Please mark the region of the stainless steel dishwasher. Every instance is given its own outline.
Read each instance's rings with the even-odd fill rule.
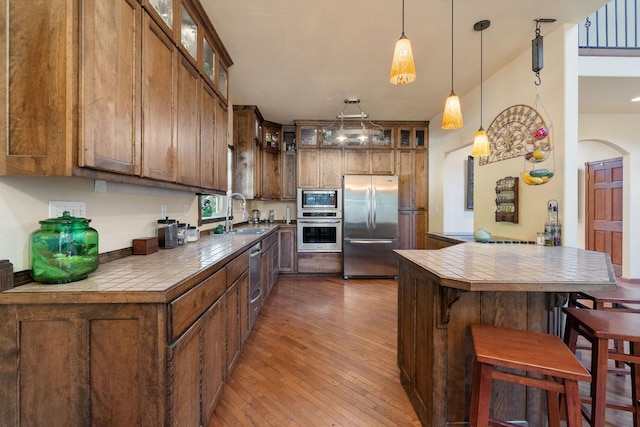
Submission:
[[[249,327],[252,328],[261,309],[262,303],[262,292],[260,280],[261,272],[260,260],[262,252],[261,247],[261,241],[252,246],[250,250],[249,281],[250,292],[249,293]]]

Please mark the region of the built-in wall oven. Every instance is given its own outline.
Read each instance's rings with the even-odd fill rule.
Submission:
[[[298,189],[297,232],[297,252],[342,252],[342,189]]]

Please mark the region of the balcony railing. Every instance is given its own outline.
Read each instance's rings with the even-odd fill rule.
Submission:
[[[593,50],[607,49],[606,55],[636,55],[640,54],[636,49],[640,49],[640,29],[638,24],[640,16],[639,0],[613,0],[589,16],[579,24],[578,44],[582,54],[587,50]]]

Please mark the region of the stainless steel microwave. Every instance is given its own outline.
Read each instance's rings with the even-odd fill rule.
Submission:
[[[335,217],[341,217],[342,207],[342,189],[307,189],[299,188],[297,195],[297,207],[298,217],[302,217],[305,212],[336,212],[341,215],[331,215]]]

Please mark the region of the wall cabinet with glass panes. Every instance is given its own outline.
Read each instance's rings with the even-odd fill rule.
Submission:
[[[226,124],[212,113],[220,101],[226,110],[228,81],[227,69],[233,63],[198,0],[114,0],[110,1],[52,0],[45,2],[28,2],[7,0],[6,31],[0,32],[0,46],[12,41],[7,57],[7,78],[3,79],[8,105],[7,128],[11,129],[0,153],[0,175],[74,176],[194,191],[213,190],[226,191],[226,184],[212,184],[210,163],[202,164],[203,153],[212,151],[211,144],[220,132],[226,150]],[[47,34],[47,49],[33,50],[34,41],[24,37],[29,22],[38,22],[42,34]],[[200,99],[204,94],[203,83],[211,87],[209,103],[204,107]],[[35,88],[32,82],[47,74],[47,82]],[[68,95],[63,92],[72,83],[80,89]],[[68,7],[78,14],[55,13]],[[40,108],[43,99],[52,100],[46,109]],[[206,120],[207,125],[204,129],[199,125]],[[47,135],[46,142],[38,135]],[[76,34],[71,41],[68,34]]]

